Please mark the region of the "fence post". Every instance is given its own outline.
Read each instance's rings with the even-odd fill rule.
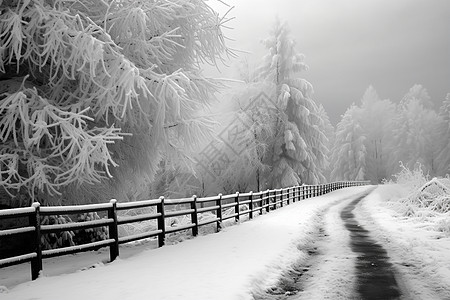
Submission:
[[[34,236],[34,249],[36,253],[36,257],[31,260],[31,275],[33,281],[38,278],[40,273],[43,269],[42,264],[42,258],[41,237],[41,233],[40,228],[41,230],[40,217],[40,203],[35,201],[32,205],[35,209],[34,214],[29,216],[29,221],[30,225],[35,227]]]
[[[292,188],[291,187],[287,189],[288,193],[287,198],[287,205],[291,204],[290,203],[291,191]]]
[[[284,191],[283,193],[283,188],[281,188],[280,200],[281,206],[282,208],[283,206],[283,197]]]
[[[249,219],[253,219],[253,191],[250,191],[249,200],[250,201],[249,204]]]
[[[112,222],[109,226],[109,236],[110,240],[111,238],[115,240],[114,244],[110,245],[110,260],[111,262],[115,260],[119,255],[119,249],[118,234],[117,213],[117,200],[115,199],[111,199],[110,202],[111,206],[112,207],[108,209],[108,219],[113,219],[113,224]]]
[[[193,196],[193,200],[191,203],[191,209],[195,210],[191,213],[191,223],[195,224],[193,228],[192,226],[192,234],[194,237],[198,235],[198,223],[197,204],[197,196],[195,195]]]
[[[217,218],[220,220],[218,221],[217,222],[217,231],[218,233],[221,229],[223,219],[222,218],[222,193],[218,194],[219,199],[217,200],[216,201],[216,206],[218,206],[217,213]]]
[[[293,187],[292,194],[292,202],[295,203],[296,197],[296,191],[297,187]]]
[[[267,194],[266,201],[267,206],[266,208],[266,212],[270,212],[270,191],[271,190],[267,189],[266,194]]]
[[[273,199],[274,197],[273,202],[273,209],[271,210],[276,210],[277,204],[276,205],[277,199],[277,191],[278,190],[274,189],[272,195]]]
[[[260,191],[260,210],[259,215],[262,215],[263,213],[264,199],[263,201],[264,195],[264,193]]]
[[[235,203],[235,215],[236,213],[235,220],[237,222],[239,222],[240,216],[240,205],[239,196],[239,192],[236,192]]]
[[[161,231],[158,235],[158,247],[161,247],[165,245],[165,215],[164,200],[164,196],[159,197],[160,201],[157,205],[157,213],[161,214],[158,218],[157,220],[158,230],[162,230]]]

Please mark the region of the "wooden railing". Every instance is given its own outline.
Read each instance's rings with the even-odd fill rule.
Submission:
[[[257,192],[239,193],[200,198],[196,196],[180,199],[166,199],[162,196],[158,199],[133,202],[119,203],[114,199],[108,203],[87,205],[45,207],[36,202],[31,207],[0,210],[0,219],[24,217],[29,219],[29,225],[18,228],[0,230],[0,237],[11,236],[27,233],[32,237],[29,242],[32,246],[32,252],[6,258],[0,259],[0,268],[27,262],[31,262],[31,276],[33,280],[37,278],[43,267],[42,259],[91,250],[103,247],[110,247],[110,261],[114,261],[119,255],[119,245],[125,243],[157,236],[159,248],[164,245],[167,234],[184,230],[191,230],[194,237],[198,235],[200,226],[215,223],[217,232],[221,229],[222,222],[233,218],[238,222],[241,216],[247,215],[249,219],[278,208],[308,198],[322,195],[341,188],[371,184],[367,181],[347,181],[316,185],[305,185]],[[41,249],[41,235],[53,233],[99,227],[108,226],[109,237],[104,240],[78,245],[46,250]],[[88,212],[102,212],[106,217],[101,219],[81,222],[72,222],[64,224],[41,224],[41,216],[52,216],[78,214]],[[122,237],[119,237],[118,229],[120,225],[156,219],[157,226],[155,230]],[[174,227],[166,226],[166,219],[180,216],[190,216],[190,223]],[[118,212],[128,210],[150,208],[151,213],[143,213],[130,216],[118,216]],[[213,217],[199,222],[199,215],[211,212]],[[231,208],[232,213],[224,214],[225,211],[230,211]]]

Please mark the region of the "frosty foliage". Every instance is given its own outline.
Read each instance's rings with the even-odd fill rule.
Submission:
[[[408,190],[407,197],[395,200],[392,205],[396,210],[404,216],[412,220],[417,220],[421,222],[425,222],[433,229],[444,233],[450,236],[450,178],[434,178],[430,180],[428,175],[424,174],[421,164],[417,164],[413,169],[409,169],[400,163],[401,171],[394,176],[396,181],[390,183],[401,184],[404,188]]]
[[[41,237],[41,245],[44,250],[50,249],[54,249],[89,243],[108,239],[108,230],[107,226],[100,226],[98,227],[81,229],[77,230],[69,231],[66,230],[54,233],[43,234]],[[54,215],[50,216],[45,216],[41,218],[41,225],[52,225],[73,223],[74,221],[67,215]],[[91,221],[101,219],[101,217],[95,212],[91,212],[87,213],[79,214],[75,216],[77,222]]]
[[[346,163],[346,159],[341,159],[338,154],[346,156],[349,148],[347,134],[340,132],[351,123],[359,124],[358,130],[347,129],[364,140],[364,159],[360,156],[364,161],[364,174],[362,179],[369,180],[374,183],[379,183],[386,179],[404,171],[402,168],[403,164],[408,168],[414,168],[418,163],[424,171],[431,176],[444,176],[449,173],[450,155],[450,149],[448,141],[450,140],[450,119],[448,111],[449,96],[443,103],[439,114],[433,109],[431,100],[425,88],[421,85],[415,84],[396,105],[388,99],[382,100],[373,86],[369,86],[363,95],[360,106],[353,105],[350,109],[358,113],[345,114],[338,125],[332,158],[333,165],[332,176],[344,176],[344,169],[353,168],[352,177],[358,174],[361,164]],[[399,167],[399,161],[403,162]]]
[[[422,100],[417,98],[405,98],[399,105],[392,125],[391,164],[396,167],[398,161],[403,161],[406,165],[411,166],[419,162],[425,170],[431,174],[436,174],[436,167],[437,145],[438,136],[437,136],[440,119],[435,111],[424,107]],[[391,173],[395,173],[395,168]]]
[[[395,113],[395,106],[390,100],[386,99],[382,100],[373,86],[369,86],[365,92],[361,100],[361,117],[360,121],[364,134],[366,137],[364,143],[367,151],[366,160],[366,170],[365,179],[370,180],[374,183],[379,183],[387,176],[388,162],[390,155],[388,148],[388,143],[391,136],[391,126]]]
[[[352,105],[344,114],[341,121],[337,124],[336,133],[336,138],[331,157],[332,169],[331,176],[332,180],[364,180],[366,171],[366,160],[367,152],[365,144],[366,137],[360,124],[361,120],[361,109],[354,105]]]
[[[417,189],[421,186],[425,184],[429,179],[429,175],[425,174],[420,163],[415,164],[414,168],[411,169],[407,167],[401,162],[399,163],[400,171],[399,173],[393,175],[393,180],[388,181],[384,181],[384,183],[395,183],[403,185],[407,185],[410,189]]]
[[[73,239],[75,235],[73,231],[60,231],[62,232],[50,233],[41,235],[41,245],[43,250],[54,249],[65,247],[74,246],[75,244]],[[64,215],[58,215],[56,216],[47,216],[43,217],[41,221],[41,225],[47,225],[62,224],[71,223],[72,221],[68,216]]]
[[[440,109],[440,113],[439,114],[442,120],[442,122],[438,130],[438,135],[439,139],[437,142],[440,147],[438,151],[437,160],[439,169],[438,174],[442,175],[446,174],[450,174],[450,93],[448,93]]]
[[[325,180],[323,172],[327,164],[326,149],[327,138],[324,133],[323,121],[317,105],[312,98],[313,89],[311,84],[297,75],[300,72],[307,69],[303,54],[296,52],[294,40],[290,37],[288,27],[277,19],[271,33],[270,37],[263,42],[268,52],[258,72],[260,79],[273,83],[276,90],[275,97],[277,106],[280,113],[276,120],[274,130],[275,138],[271,146],[271,157],[267,163],[272,167],[269,187],[289,186],[301,183],[316,184]]]
[[[213,120],[198,117],[198,110],[207,106],[218,84],[202,76],[199,65],[204,62],[213,64],[225,54],[231,54],[225,46],[221,27],[227,18],[221,18],[203,1],[112,1],[14,0],[0,2],[0,114],[0,184],[13,196],[26,192],[33,199],[50,203],[73,202],[97,202],[112,197],[128,200],[141,189],[141,185],[152,179],[162,158],[169,157],[175,164],[190,165],[187,157],[198,141],[211,136]]]
[[[274,141],[274,136],[276,119],[279,114],[277,111],[256,105],[253,105],[253,101],[257,101],[262,92],[270,95],[271,85],[267,86],[267,83],[256,82],[258,83],[248,83],[234,95],[232,100],[238,107],[235,113],[237,117],[246,125],[245,130],[241,130],[239,139],[235,139],[235,143],[240,145],[232,145],[232,147],[221,145],[229,157],[233,157],[232,161],[220,176],[216,192],[220,192],[226,194],[230,194],[235,192],[257,191],[267,188],[266,181],[270,171],[270,166],[267,162],[267,159],[270,154],[270,148]],[[233,155],[232,149],[241,149],[238,155]]]

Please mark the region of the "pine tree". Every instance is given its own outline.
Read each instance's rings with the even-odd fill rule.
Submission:
[[[394,118],[391,145],[391,159],[390,163],[393,168],[391,174],[397,173],[400,160],[406,166],[412,168],[417,164],[421,165],[423,170],[432,176],[436,175],[437,169],[436,159],[437,153],[437,146],[436,144],[438,128],[440,120],[436,112],[430,108],[426,108],[429,99],[421,97],[418,93],[409,91],[399,104],[397,111],[397,116]],[[412,88],[413,90],[417,85]]]
[[[440,109],[440,115],[442,122],[439,129],[437,141],[439,147],[437,159],[436,159],[438,167],[438,174],[442,176],[450,173],[450,93],[448,93]]]
[[[319,110],[319,114],[322,120],[322,130],[324,133],[327,139],[326,146],[326,161],[324,173],[327,182],[330,182],[331,178],[331,174],[332,168],[330,161],[329,161],[331,156],[332,150],[333,144],[334,146],[335,134],[335,130],[334,126],[330,123],[329,117],[322,104],[318,105]]]
[[[413,99],[417,99],[421,104],[423,106],[428,109],[430,109],[433,107],[433,103],[431,102],[431,98],[428,93],[427,89],[425,88],[420,84],[416,84],[408,90],[408,91],[404,96],[401,101],[402,102],[406,102]]]
[[[345,113],[342,117],[341,121],[337,124],[336,133],[336,138],[331,157],[331,161],[333,168],[331,175],[333,180],[362,180],[366,179],[366,161],[367,151],[365,145],[366,138],[360,124],[361,118],[361,109],[354,105],[352,105]]]
[[[196,143],[211,133],[211,120],[196,117],[198,110],[207,104],[218,84],[202,76],[199,64],[205,62],[213,64],[227,51],[221,29],[222,19],[202,0],[156,1],[92,1],[10,0],[0,2],[0,166],[0,186],[14,196],[27,192],[31,199],[50,203],[63,202],[96,202],[115,198],[126,200],[153,177],[163,156],[179,164],[188,164],[186,153],[192,152]]]
[[[389,100],[381,100],[381,99],[373,86],[369,86],[365,92],[361,100],[361,125],[366,137],[365,142],[365,146],[367,151],[366,162],[366,178],[374,183],[381,183],[382,179],[386,178],[388,174],[387,171],[387,157],[389,157],[386,145],[390,135],[392,121],[395,113],[395,105]]]
[[[274,84],[276,91],[276,104],[280,113],[277,119],[274,132],[275,138],[271,151],[271,157],[268,163],[272,168],[271,181],[270,187],[288,186],[303,183],[314,184],[324,180],[323,171],[326,166],[326,138],[322,130],[322,120],[320,116],[318,107],[312,98],[313,89],[311,84],[302,78],[297,77],[298,73],[307,69],[303,55],[295,51],[295,41],[290,37],[288,28],[286,24],[282,24],[277,20],[269,38],[263,42],[269,52],[266,57],[259,71],[260,78]]]

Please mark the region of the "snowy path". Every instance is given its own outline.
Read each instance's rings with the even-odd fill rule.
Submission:
[[[300,276],[294,272],[285,272],[284,277],[278,282],[277,287],[266,289],[265,293],[258,294],[256,299],[273,300],[296,299],[381,299],[385,300],[394,299],[408,299],[401,295],[400,289],[397,282],[401,280],[395,268],[391,262],[387,252],[372,235],[372,234],[361,225],[353,212],[361,201],[365,200],[371,189],[355,197],[350,198],[330,207],[323,214],[319,229],[309,258],[298,261],[293,267]],[[291,283],[285,278],[294,276]]]
[[[314,244],[315,235],[322,224],[321,216],[325,210],[335,211],[339,207],[368,189],[368,187],[357,187],[339,190],[320,197],[311,198],[256,218],[252,221],[229,227],[217,234],[202,236],[178,244],[144,252],[126,259],[120,259],[104,266],[75,273],[51,277],[42,277],[35,281],[22,284],[0,294],[1,300],[32,299],[109,299],[194,299],[199,300],[206,299],[253,299],[253,295],[274,285],[285,271],[298,260],[305,260],[309,258],[308,247]],[[341,240],[349,237],[333,237],[334,247],[339,251],[345,251],[348,244]],[[352,281],[345,270],[351,265],[344,260],[338,270],[347,275],[334,280]],[[325,221],[334,217],[329,212],[325,217]],[[329,268],[337,267],[330,263]]]
[[[358,205],[355,214],[361,224],[371,232],[373,237],[382,243],[383,247],[388,251],[392,262],[401,279],[400,283],[404,299],[413,300],[435,300],[450,299],[450,236],[429,226],[427,219],[412,221],[389,209],[389,198],[401,197],[404,192],[396,185],[384,185],[379,187]]]
[[[341,218],[344,222],[346,228],[350,233],[351,238],[350,243],[353,252],[359,255],[356,258],[355,272],[357,279],[357,283],[356,290],[362,299],[397,299],[401,296],[395,274],[395,270],[391,262],[387,252],[381,244],[372,238],[369,231],[363,227],[355,217],[354,212],[356,205],[366,197],[362,196],[353,201],[342,210],[341,214]]]
[[[324,216],[321,233],[316,236],[317,240],[314,244],[314,252],[307,263],[297,266],[297,270],[305,269],[295,286],[301,291],[291,296],[286,295],[259,297],[259,299],[290,299],[294,300],[305,299],[309,300],[318,299],[376,299],[435,300],[450,299],[450,238],[441,233],[428,229],[426,222],[413,224],[408,219],[400,218],[388,208],[388,199],[398,192],[395,186],[381,186],[360,201],[349,199],[331,207]],[[345,221],[347,217],[351,219],[350,224],[355,225],[353,233],[345,228]],[[352,240],[352,236],[362,235],[363,239],[355,244]],[[374,287],[370,284],[377,281],[383,284]],[[370,271],[372,262],[375,272]],[[344,216],[351,211],[350,216]],[[361,268],[366,269],[361,274]],[[388,281],[384,285],[383,280]]]

